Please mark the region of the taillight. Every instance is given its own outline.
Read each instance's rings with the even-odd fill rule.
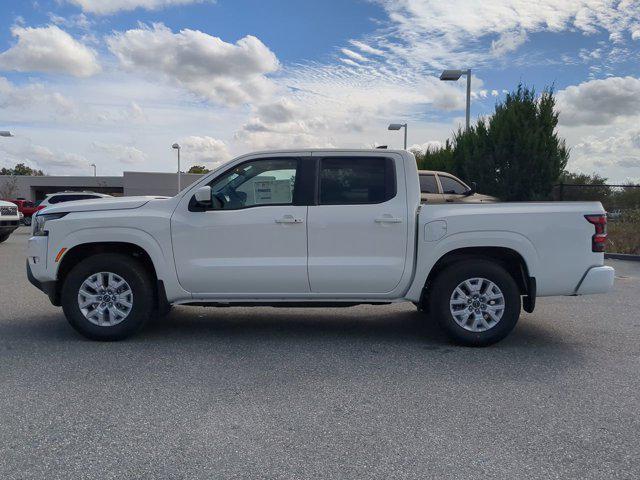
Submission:
[[[607,238],[607,219],[606,214],[599,214],[597,215],[585,215],[586,220],[590,223],[594,225],[595,229],[595,233],[592,237],[592,252],[604,252],[605,250]]]

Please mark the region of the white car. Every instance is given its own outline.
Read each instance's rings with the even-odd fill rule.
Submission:
[[[413,154],[400,150],[285,150],[244,155],[208,174],[172,198],[134,197],[67,203],[52,206],[36,217],[27,255],[30,282],[48,294],[54,305],[62,306],[70,325],[91,339],[117,340],[135,333],[150,317],[162,314],[170,304],[220,306],[245,305],[296,306],[341,306],[411,302],[437,320],[454,340],[465,345],[488,345],[505,337],[515,326],[522,308],[531,313],[537,297],[605,293],[613,287],[614,269],[603,264],[607,217],[600,202],[455,204],[420,205],[420,182]]]
[[[46,207],[60,203],[72,201],[87,200],[93,200],[103,198],[112,198],[111,195],[87,191],[66,191],[62,192],[58,192],[46,195],[45,198],[38,202],[37,201],[35,206]]]
[[[0,243],[6,241],[14,230],[16,230],[19,226],[23,215],[18,211],[18,207],[13,203],[0,200]]]

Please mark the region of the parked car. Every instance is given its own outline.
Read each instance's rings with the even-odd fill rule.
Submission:
[[[458,178],[446,172],[423,170],[419,170],[419,174],[421,195],[421,200],[430,204],[437,203],[493,203],[499,201],[496,197],[477,193],[474,188],[470,187]]]
[[[104,198],[112,198],[111,195],[87,191],[65,191],[63,192],[58,192],[46,195],[44,199],[43,199],[35,203],[36,207],[40,210],[51,205],[66,202],[84,200],[88,200]]]
[[[32,221],[32,216],[39,210],[45,208],[45,206],[36,206],[35,203],[25,199],[8,199],[6,200],[18,206],[18,210],[23,216],[23,223],[28,226],[30,226]]]
[[[0,200],[0,243],[1,243],[7,240],[12,232],[19,227],[21,217],[17,205],[7,201]]]
[[[605,293],[613,286],[614,269],[603,264],[607,217],[600,202],[496,203],[477,206],[452,203],[420,205],[420,185],[414,155],[404,150],[313,150],[264,152],[245,155],[208,174],[172,198],[135,197],[64,203],[51,206],[36,216],[27,254],[27,275],[34,285],[48,294],[53,305],[62,306],[70,325],[90,339],[117,340],[133,334],[151,317],[161,315],[170,304],[220,306],[244,305],[297,306],[345,306],[410,301],[437,321],[456,342],[477,346],[491,344],[505,337],[516,325],[522,305],[527,312],[533,311],[537,297]]]

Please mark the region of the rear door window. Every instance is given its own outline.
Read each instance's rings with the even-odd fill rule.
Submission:
[[[326,158],[321,160],[319,176],[319,204],[324,205],[375,204],[385,202],[396,196],[396,183],[394,163],[390,158],[376,157],[371,158],[363,157],[346,158],[342,157],[339,158]]]

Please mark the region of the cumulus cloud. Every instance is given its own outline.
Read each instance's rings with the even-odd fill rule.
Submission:
[[[144,26],[124,32],[118,32],[108,38],[107,42],[110,50],[118,59],[123,67],[132,71],[143,71],[153,74],[161,74],[185,87],[197,95],[212,101],[233,105],[257,101],[266,97],[274,90],[275,85],[265,76],[278,70],[279,63],[274,53],[257,38],[249,35],[232,44],[197,30],[184,29],[175,34],[163,24],[154,24],[150,27]]]
[[[583,139],[572,148],[572,164],[584,171],[595,170],[621,173],[620,170],[626,170],[629,177],[640,177],[640,129],[634,128],[614,132],[615,134],[602,137],[591,135]]]
[[[70,3],[74,4],[79,7],[85,12],[101,15],[107,15],[122,11],[130,11],[139,8],[150,10],[155,10],[168,7],[184,5],[196,3],[202,3],[206,1],[214,1],[212,0],[66,0]]]
[[[569,87],[557,93],[560,123],[568,126],[591,125],[605,125],[623,120],[628,117],[637,115],[640,110],[640,79],[632,77],[610,77],[605,79],[593,80]]]
[[[230,154],[227,145],[221,140],[208,136],[190,136],[185,138],[180,142],[181,152],[184,156],[185,160],[192,165],[195,164],[213,164],[214,167],[229,160]]]
[[[45,27],[38,28],[15,26],[11,30],[13,36],[18,38],[17,43],[4,52],[0,53],[0,69],[27,72],[63,73],[79,77],[87,77],[95,74],[101,70],[95,52],[55,25]]]

